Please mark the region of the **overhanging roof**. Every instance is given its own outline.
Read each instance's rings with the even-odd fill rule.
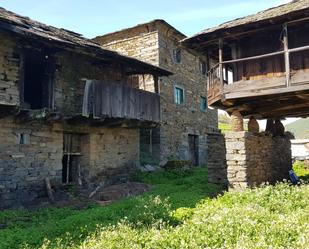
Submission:
[[[208,42],[208,41],[224,37],[225,36],[238,33],[243,32],[254,29],[258,27],[264,27],[268,26],[272,24],[286,22],[296,17],[300,18],[304,17],[308,17],[309,9],[309,0],[294,0],[292,2],[262,11],[255,14],[233,20],[211,28],[206,29],[201,32],[194,35],[188,38],[183,39],[181,42],[189,47],[193,47],[193,44],[197,44],[203,42]]]
[[[134,72],[154,74],[160,76],[167,76],[173,74],[166,70],[134,58],[122,55],[114,51],[104,49],[98,44],[90,40],[85,38],[80,34],[68,30],[47,25],[33,20],[27,17],[24,17],[9,11],[3,8],[0,8],[0,29],[6,30],[15,33],[28,39],[40,39],[52,45],[56,45],[68,49],[72,49],[76,52],[83,53],[99,59],[114,61],[130,66]]]

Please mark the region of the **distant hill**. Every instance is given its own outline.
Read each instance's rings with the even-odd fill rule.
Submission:
[[[296,121],[285,126],[286,131],[289,131],[293,133],[297,139],[302,139],[309,138],[309,118],[304,118],[306,119],[300,119]]]

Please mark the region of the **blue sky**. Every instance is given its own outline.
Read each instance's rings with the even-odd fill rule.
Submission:
[[[53,26],[64,28],[80,33],[89,38],[118,30],[155,19],[164,19],[185,34],[189,36],[194,34],[204,29],[238,17],[241,17],[271,7],[288,2],[288,0],[215,0],[155,0],[120,0],[116,1],[98,0],[20,0],[0,0],[0,6],[17,13]]]

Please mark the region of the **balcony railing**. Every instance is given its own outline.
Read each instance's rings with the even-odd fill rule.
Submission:
[[[215,65],[208,71],[207,76],[208,104],[211,105],[220,99],[231,98],[236,96],[243,97],[247,96],[245,92],[249,89],[253,91],[250,96],[255,95],[254,91],[282,87],[288,91],[297,85],[308,83],[308,77],[304,77],[302,71],[296,72],[292,72],[290,64],[291,62],[291,54],[303,51],[309,51],[309,45],[293,48],[289,48],[288,40],[287,23],[283,25],[283,40],[282,38],[283,49],[281,50],[265,54],[229,60],[223,60],[223,39],[219,39],[218,54],[218,64]],[[272,81],[269,77],[264,82],[261,80],[243,80],[231,83],[230,81],[228,84],[227,73],[227,66],[228,64],[230,69],[234,65],[241,62],[246,62],[279,56],[282,55],[284,60],[284,66],[282,74],[279,78],[277,73],[277,79]],[[238,92],[240,91],[244,92],[242,95],[230,94],[234,92]],[[246,86],[251,83],[251,87]]]
[[[157,123],[160,123],[160,97],[158,94],[145,91],[126,86],[127,85],[116,83],[111,83],[103,81],[87,80],[85,86],[83,105],[83,116],[89,117],[91,114],[95,119],[110,118],[116,118],[146,121]]]

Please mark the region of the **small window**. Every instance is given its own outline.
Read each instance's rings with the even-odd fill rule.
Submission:
[[[175,103],[178,104],[183,104],[184,102],[184,91],[183,89],[179,87],[175,87],[174,93]]]
[[[206,111],[207,107],[207,101],[205,97],[201,96],[200,99],[200,110],[204,112]]]
[[[30,143],[30,136],[29,134],[21,133],[19,134],[18,135],[18,143],[21,145],[25,145]]]
[[[204,75],[206,75],[207,71],[207,65],[205,61],[201,60],[200,63],[200,72]]]
[[[177,63],[181,63],[181,49],[175,49],[173,50],[173,54],[174,62]]]

